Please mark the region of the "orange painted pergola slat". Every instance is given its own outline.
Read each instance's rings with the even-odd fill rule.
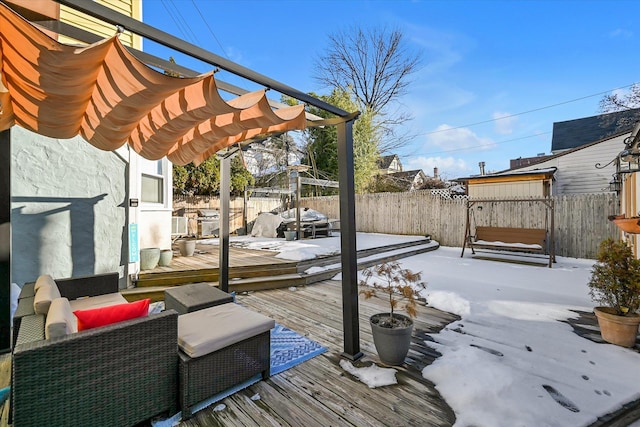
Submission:
[[[274,111],[267,101],[264,90],[253,92],[225,102],[218,92],[213,72],[190,78],[173,77],[151,69],[136,58],[121,44],[117,35],[85,47],[65,45],[53,39],[0,3],[0,17],[3,90],[1,96],[0,130],[5,130],[16,124],[39,134],[55,138],[70,138],[79,134],[91,144],[103,150],[112,151],[127,143],[141,156],[153,160],[166,156],[175,164],[200,163],[218,151],[255,136],[305,129],[306,121],[303,104]]]

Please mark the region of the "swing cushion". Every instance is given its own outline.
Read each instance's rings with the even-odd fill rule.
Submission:
[[[497,249],[514,250],[540,252],[544,252],[546,248],[546,230],[542,229],[520,228],[490,227],[478,226],[476,229],[476,234],[472,245],[478,247],[494,247]]]

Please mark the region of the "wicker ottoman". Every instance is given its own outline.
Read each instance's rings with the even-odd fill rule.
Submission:
[[[188,419],[192,414],[193,406],[249,379],[259,374],[265,379],[270,376],[270,331],[275,325],[275,321],[261,314],[252,311],[234,303],[228,303],[181,315],[178,320],[179,370],[179,397],[183,419]]]
[[[233,301],[233,297],[229,294],[217,288],[204,283],[196,283],[198,284],[185,285],[165,290],[164,296],[165,300],[165,309],[173,309],[180,314],[184,314],[203,309],[231,302]]]

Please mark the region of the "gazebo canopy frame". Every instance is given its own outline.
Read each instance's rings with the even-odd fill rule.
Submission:
[[[332,125],[337,127],[340,194],[342,286],[343,306],[344,345],[343,357],[353,360],[361,358],[359,335],[357,272],[353,151],[353,123],[360,113],[350,113],[284,84],[260,74],[155,28],[92,1],[80,0],[54,0],[61,4],[115,26],[128,31],[265,87],[276,91],[336,115],[335,119],[320,120],[306,113],[308,126],[321,126]],[[0,302],[0,352],[10,351],[10,317],[11,257],[11,140],[10,129],[0,131],[0,228]],[[217,153],[221,160],[221,208],[220,246],[220,288],[228,290],[229,211],[230,159],[238,148],[227,148]],[[57,20],[49,20],[38,24],[55,32],[88,43],[94,43],[100,40],[98,36]],[[128,48],[142,62],[187,76],[198,75],[195,71],[145,53]],[[217,81],[217,88],[240,96],[249,92],[239,87]],[[277,102],[269,101],[270,105],[277,106]],[[253,135],[253,140],[262,137]]]

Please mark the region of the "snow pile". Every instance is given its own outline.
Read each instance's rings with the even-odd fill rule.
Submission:
[[[367,367],[358,368],[353,366],[353,364],[343,359],[340,362],[340,366],[346,371],[356,377],[362,382],[372,388],[380,387],[395,384],[397,384],[397,380],[395,376],[397,370],[392,368],[381,368],[374,364]]]

